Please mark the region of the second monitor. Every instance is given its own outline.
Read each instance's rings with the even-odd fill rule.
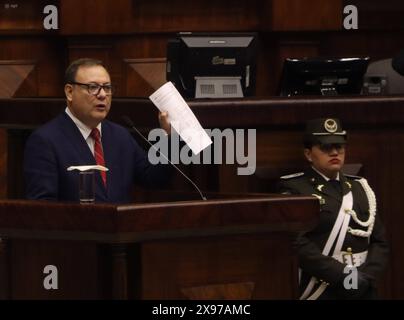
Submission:
[[[364,75],[366,72],[369,61],[369,57],[361,58],[319,58],[287,59],[285,60],[282,73],[280,96],[310,95],[330,95],[353,94],[360,94],[362,89]]]

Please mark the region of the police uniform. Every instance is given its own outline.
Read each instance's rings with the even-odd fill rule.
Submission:
[[[368,299],[377,298],[376,291],[376,280],[385,267],[389,250],[384,235],[384,229],[377,214],[376,201],[374,194],[364,178],[345,175],[339,171],[338,180],[330,180],[314,168],[307,169],[307,171],[282,177],[280,183],[280,192],[286,194],[312,195],[319,199],[321,209],[319,223],[312,231],[299,235],[295,242],[298,252],[300,272],[300,299]],[[305,136],[305,143],[310,142],[314,145],[325,141],[325,143],[346,143],[346,133],[341,128],[338,119],[317,119],[308,124]],[[347,265],[355,266],[357,272],[358,286],[357,290],[351,278],[346,278],[354,275],[352,269],[346,269]]]

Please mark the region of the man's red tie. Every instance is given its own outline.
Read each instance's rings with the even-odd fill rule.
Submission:
[[[91,132],[90,136],[94,139],[94,155],[97,165],[105,166],[105,164],[102,146],[100,138],[100,133],[98,129],[94,127]],[[104,171],[100,171],[104,186],[106,186],[106,172]]]

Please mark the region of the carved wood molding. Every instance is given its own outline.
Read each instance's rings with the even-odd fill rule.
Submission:
[[[122,95],[127,96],[141,96],[145,97],[151,94],[162,85],[166,82],[166,58],[142,58],[140,59],[123,59],[124,65],[124,77],[122,84],[126,87],[121,92]]]
[[[37,79],[36,70],[37,60],[0,60],[0,98],[9,98],[27,96],[37,96],[37,90],[38,86]]]

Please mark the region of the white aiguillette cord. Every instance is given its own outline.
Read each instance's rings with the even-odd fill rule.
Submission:
[[[351,215],[345,211],[348,210],[352,210],[353,204],[353,198],[351,190],[349,193],[344,196],[339,212],[338,216],[331,232],[324,248],[322,252],[323,255],[328,256],[330,252],[331,248],[335,241],[338,235],[339,235],[334,251],[334,255],[340,252],[345,238]],[[309,297],[309,295],[313,288],[316,282],[316,277],[311,277],[310,281],[302,295],[301,294],[300,300],[314,300],[318,298],[323,292],[328,285],[323,282],[317,290]]]
[[[108,171],[109,169],[103,166],[99,165],[86,165],[82,166],[71,166],[67,168],[67,171],[70,171],[77,170],[81,172],[85,171],[94,170],[104,171]]]

